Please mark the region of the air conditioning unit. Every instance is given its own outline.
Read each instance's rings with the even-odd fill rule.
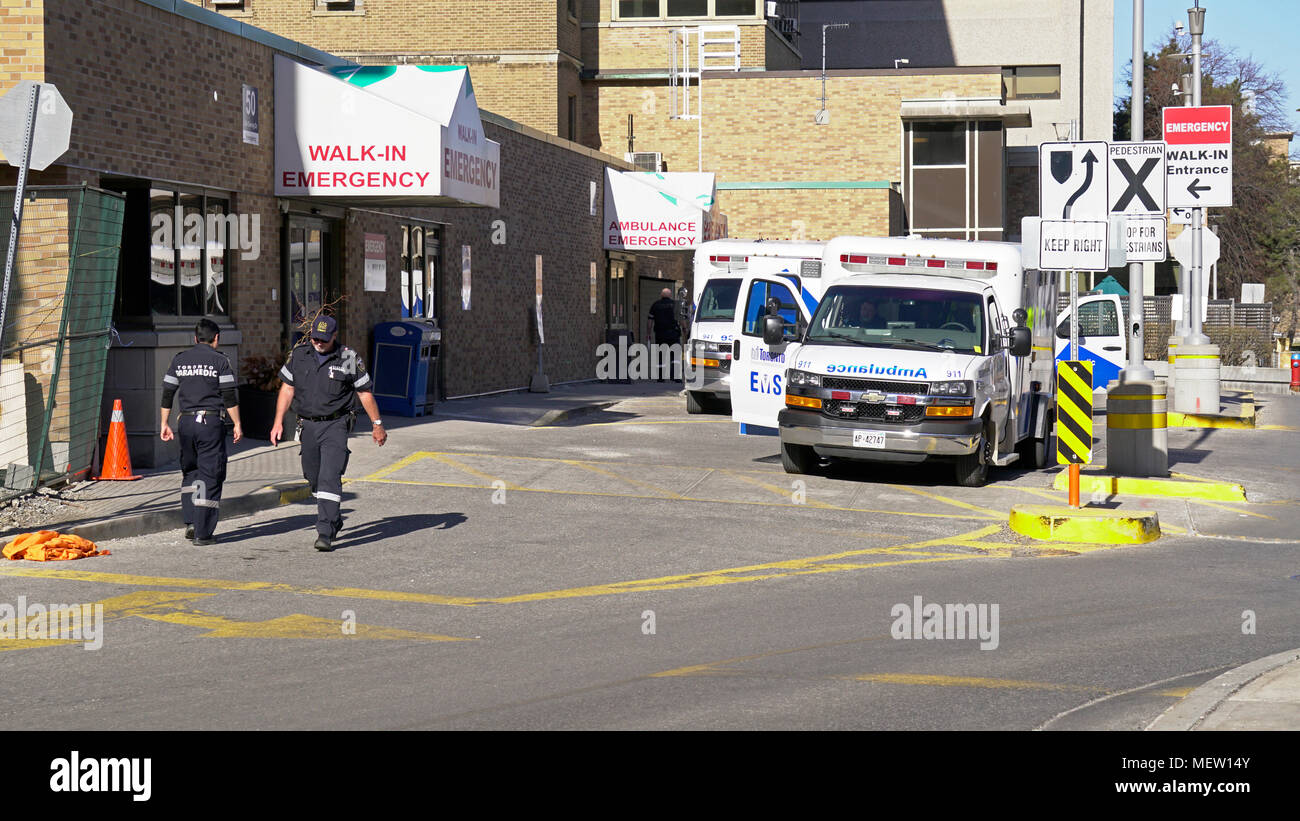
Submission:
[[[661,152],[629,152],[625,154],[625,161],[634,164],[640,171],[655,172],[662,172],[663,164]]]

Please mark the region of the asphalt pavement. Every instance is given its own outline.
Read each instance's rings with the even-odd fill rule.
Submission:
[[[179,686],[204,686],[183,669],[155,669],[147,624],[163,623],[181,655],[194,651],[199,669],[217,660],[274,684],[280,645],[287,640],[339,635],[339,619],[383,650],[328,656],[341,673],[364,677],[380,662],[413,670],[470,657],[466,678],[422,716],[351,704],[346,716],[252,709],[242,720],[234,696],[220,695],[205,714],[159,712],[162,726],[534,727],[861,726],[897,719],[907,728],[1034,726],[1045,729],[1300,729],[1300,665],[1293,583],[1267,573],[1294,560],[1300,467],[1287,464],[1300,423],[1300,398],[1260,396],[1258,430],[1170,429],[1171,470],[1192,480],[1232,480],[1247,488],[1247,503],[1106,495],[1090,504],[1156,508],[1165,536],[1147,547],[1035,543],[1006,531],[1006,512],[1015,500],[1062,500],[1049,471],[1001,470],[986,489],[954,489],[941,468],[832,466],[820,476],[790,477],[780,471],[773,440],[740,439],[725,416],[688,416],[673,385],[586,383],[440,403],[431,418],[388,416],[390,443],[383,449],[354,433],[346,490],[349,521],[335,554],[315,556],[295,445],[247,444],[232,462],[217,546],[199,552],[180,543],[178,471],[155,471],[135,483],[99,483],[81,492],[62,520],[42,526],[99,538],[115,555],[58,567],[10,562],[0,569],[6,596],[49,597],[69,582],[112,591],[105,613],[132,648],[117,663],[124,679],[152,669]],[[924,604],[908,592],[924,587],[926,602],[1003,602],[1003,636],[1013,624],[1021,638],[953,655],[939,643],[890,642],[890,628],[860,632],[863,600]],[[9,726],[132,727],[149,696],[123,692],[98,712],[8,714]],[[10,687],[45,668],[76,670],[79,659],[23,654]],[[1106,665],[1075,670],[1060,644],[1111,654]],[[182,635],[197,627],[238,641],[218,646]],[[0,649],[35,649],[59,640],[0,641]],[[230,596],[238,597],[240,618],[209,608]],[[1050,597],[1072,588],[1080,597],[1053,612]],[[271,597],[293,594],[298,612],[287,617]],[[811,621],[795,616],[830,602],[837,608]],[[945,692],[962,691],[961,721]],[[534,608],[522,624],[509,615],[520,605]],[[628,658],[627,622],[641,640]],[[1046,662],[1032,651],[1054,646],[1060,655]],[[1042,588],[1043,600],[1030,607],[1025,590]],[[867,687],[866,695],[842,692],[846,681]],[[437,616],[400,611],[405,606],[432,607]],[[1198,598],[1205,607],[1194,613],[1179,600]],[[1220,632],[1224,612],[1241,630]],[[1008,613],[1017,600],[1034,615]],[[1204,662],[1187,667],[1194,648]],[[612,611],[601,602],[630,601]]]

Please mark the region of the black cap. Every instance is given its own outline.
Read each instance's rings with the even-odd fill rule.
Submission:
[[[337,322],[333,317],[325,315],[321,315],[314,321],[309,335],[311,338],[323,341],[328,341],[334,333],[337,327]]]

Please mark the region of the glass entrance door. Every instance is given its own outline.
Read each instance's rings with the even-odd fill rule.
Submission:
[[[304,335],[306,324],[320,312],[322,308],[338,298],[340,291],[340,280],[336,242],[338,234],[337,221],[296,215],[288,217],[287,235],[283,257],[287,271],[286,304],[287,335],[291,345]],[[342,322],[341,312],[336,318]]]

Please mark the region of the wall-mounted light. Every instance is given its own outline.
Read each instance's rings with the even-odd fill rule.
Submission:
[[[894,60],[894,67],[896,70],[900,68],[900,65],[906,65],[910,64],[909,58],[900,58]]]

